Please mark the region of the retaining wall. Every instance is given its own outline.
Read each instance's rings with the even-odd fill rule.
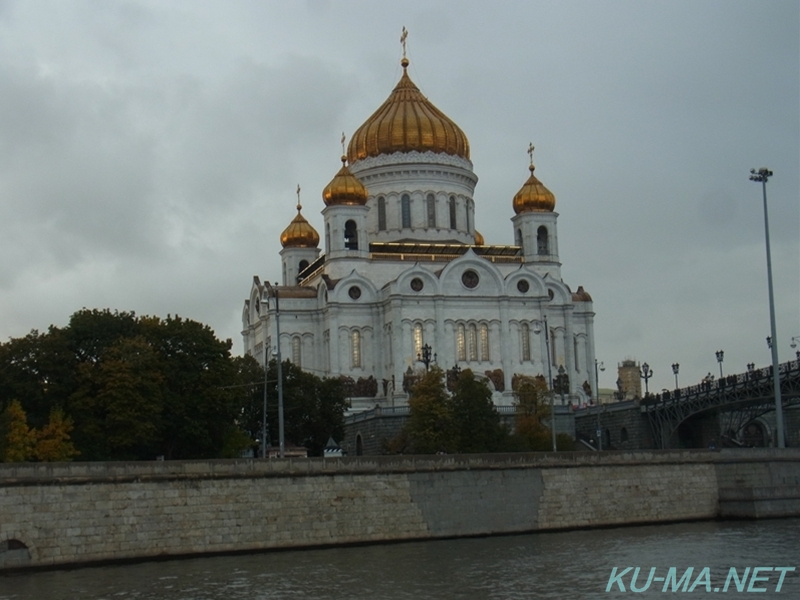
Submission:
[[[748,450],[482,455],[263,460],[32,464],[0,465],[0,569],[185,555],[507,533],[715,518],[720,515],[752,517],[800,515],[800,451]],[[730,500],[731,490],[749,490],[750,498]]]

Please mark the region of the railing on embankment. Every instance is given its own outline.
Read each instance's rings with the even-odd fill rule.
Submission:
[[[33,464],[0,464],[0,569],[277,549],[494,534],[733,517],[800,516],[800,454],[799,450],[739,450],[429,456],[388,456],[315,459]]]

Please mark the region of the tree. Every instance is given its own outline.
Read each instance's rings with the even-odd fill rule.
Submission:
[[[431,454],[439,452],[453,452],[456,448],[453,422],[454,416],[451,398],[446,389],[443,371],[437,367],[433,367],[418,380],[411,390],[409,401],[409,418],[401,435],[402,445],[398,450],[421,454]]]
[[[68,461],[80,454],[75,448],[69,435],[73,428],[72,418],[66,417],[62,409],[54,408],[51,412],[47,425],[41,430],[36,432],[35,458],[42,462],[61,462]]]
[[[544,379],[525,376],[515,376],[514,391],[516,398],[515,425],[514,443],[517,450],[542,451],[552,450],[552,430],[543,423],[549,418],[549,391]]]
[[[27,423],[26,415],[19,401],[13,400],[6,408],[0,417],[0,457],[5,462],[22,462],[30,460],[34,455],[36,440],[35,432],[30,429]]]
[[[461,372],[456,382],[451,402],[453,414],[452,420],[454,432],[455,451],[461,453],[497,452],[505,449],[509,431],[501,423],[500,416],[492,401],[492,392],[485,382],[476,378],[471,370],[467,369]]]

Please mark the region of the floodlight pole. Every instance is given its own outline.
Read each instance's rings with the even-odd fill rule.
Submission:
[[[751,169],[750,180],[762,183],[765,230],[766,251],[768,278],[769,306],[770,310],[771,342],[772,367],[776,417],[777,438],[778,448],[785,448],[783,417],[778,356],[778,347],[774,301],[770,243],[768,217],[766,185],[773,172],[765,167],[758,169]]]

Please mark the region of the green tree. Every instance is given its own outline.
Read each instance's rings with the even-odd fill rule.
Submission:
[[[34,455],[36,440],[35,432],[29,428],[25,412],[18,400],[12,400],[0,416],[0,457],[5,462],[24,462],[30,460]]]
[[[515,449],[525,451],[545,451],[552,450],[552,438],[551,429],[543,423],[550,418],[549,405],[549,391],[544,379],[525,376],[518,376],[516,380],[514,392],[516,399],[514,445]]]
[[[73,428],[72,419],[65,416],[63,410],[57,407],[51,410],[50,417],[47,424],[42,430],[36,431],[36,444],[34,453],[37,460],[43,462],[60,462],[69,461],[79,454],[71,440],[69,435]]]
[[[455,451],[461,453],[496,452],[505,450],[509,433],[503,425],[499,414],[492,401],[492,392],[485,382],[476,378],[471,370],[465,369],[459,376],[455,384],[454,391],[451,401],[452,408]]]
[[[397,450],[419,454],[431,454],[439,452],[453,452],[456,448],[453,405],[451,398],[446,389],[443,370],[433,366],[412,388],[409,400],[409,418],[400,437],[401,445]]]

